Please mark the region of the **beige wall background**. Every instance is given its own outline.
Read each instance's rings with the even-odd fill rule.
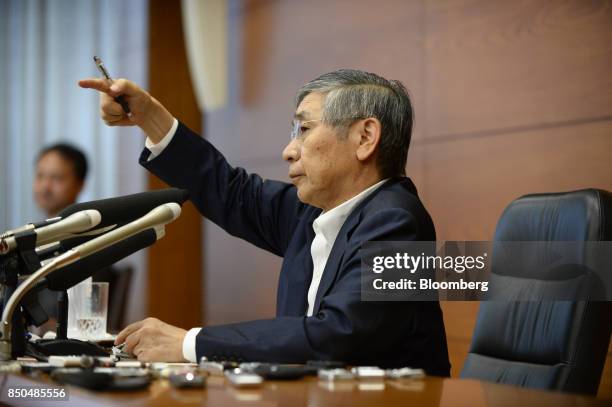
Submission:
[[[501,210],[512,200],[527,193],[561,191],[592,187],[612,190],[612,1],[607,1],[401,0],[271,1],[229,1],[229,102],[225,108],[204,116],[204,134],[233,162],[265,177],[287,180],[286,167],[279,156],[288,139],[294,92],[303,83],[324,72],[343,67],[359,68],[403,81],[410,90],[415,107],[416,125],[409,157],[408,171],[433,217],[440,240],[491,240]],[[203,303],[205,323],[214,324],[274,316],[277,274],[281,260],[233,238],[207,222],[204,233],[204,262]],[[478,303],[443,303],[454,377],[459,374],[470,344]],[[612,398],[612,366],[609,356],[599,397]]]

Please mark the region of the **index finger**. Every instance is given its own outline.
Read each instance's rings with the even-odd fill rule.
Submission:
[[[80,87],[95,89],[101,92],[106,93],[114,97],[119,95],[136,96],[143,93],[143,90],[136,84],[126,79],[120,78],[112,81],[102,78],[87,78],[89,79],[80,80],[78,83]]]
[[[144,320],[143,320],[136,322],[129,325],[120,332],[117,336],[114,342],[115,346],[122,343],[126,341],[125,340],[129,335],[137,330],[144,324]]]
[[[92,89],[98,90],[98,91],[110,94],[112,92],[110,89],[110,85],[106,79],[94,78],[89,78],[87,79],[79,80],[78,85],[83,88]]]

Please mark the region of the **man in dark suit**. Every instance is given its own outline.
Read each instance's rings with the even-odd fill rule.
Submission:
[[[137,322],[124,329],[116,339],[141,360],[196,360],[203,356],[214,359],[299,363],[312,359],[340,360],[350,364],[390,367],[423,367],[429,374],[448,375],[450,369],[441,309],[437,302],[369,302],[361,300],[361,244],[368,241],[435,240],[434,226],[410,179],[404,175],[412,127],[412,107],[403,84],[362,71],[340,70],[323,75],[303,86],[298,92],[290,142],[283,151],[292,184],[265,180],[240,168],[231,167],[213,146],[180,123],[157,101],[133,83],[120,79],[110,86],[103,80],[82,80],[80,86],[100,90],[102,117],[109,125],[139,125],[147,135],[146,148],[141,157],[141,164],[172,186],[189,189],[192,200],[202,214],[230,233],[284,258],[278,286],[276,318],[185,330],[152,318]],[[112,97],[123,94],[133,112],[129,117]]]

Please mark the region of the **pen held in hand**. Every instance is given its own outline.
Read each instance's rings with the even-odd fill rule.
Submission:
[[[98,69],[107,80],[112,84],[113,80],[103,64],[102,60],[98,56],[93,56],[94,61]],[[114,100],[121,105],[124,111],[128,117],[131,117],[132,115],[128,104],[122,94],[118,96],[114,97]]]

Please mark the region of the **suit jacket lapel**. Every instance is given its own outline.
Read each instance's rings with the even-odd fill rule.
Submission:
[[[398,184],[407,189],[412,193],[416,195],[416,188],[410,179],[406,177],[396,177],[390,179],[365,199],[352,211],[342,227],[335,241],[325,267],[317,293],[313,310],[313,314],[317,313],[320,306],[321,299],[329,290],[335,280],[349,240],[353,230],[360,222],[363,209],[378,193],[385,189],[394,187]]]

